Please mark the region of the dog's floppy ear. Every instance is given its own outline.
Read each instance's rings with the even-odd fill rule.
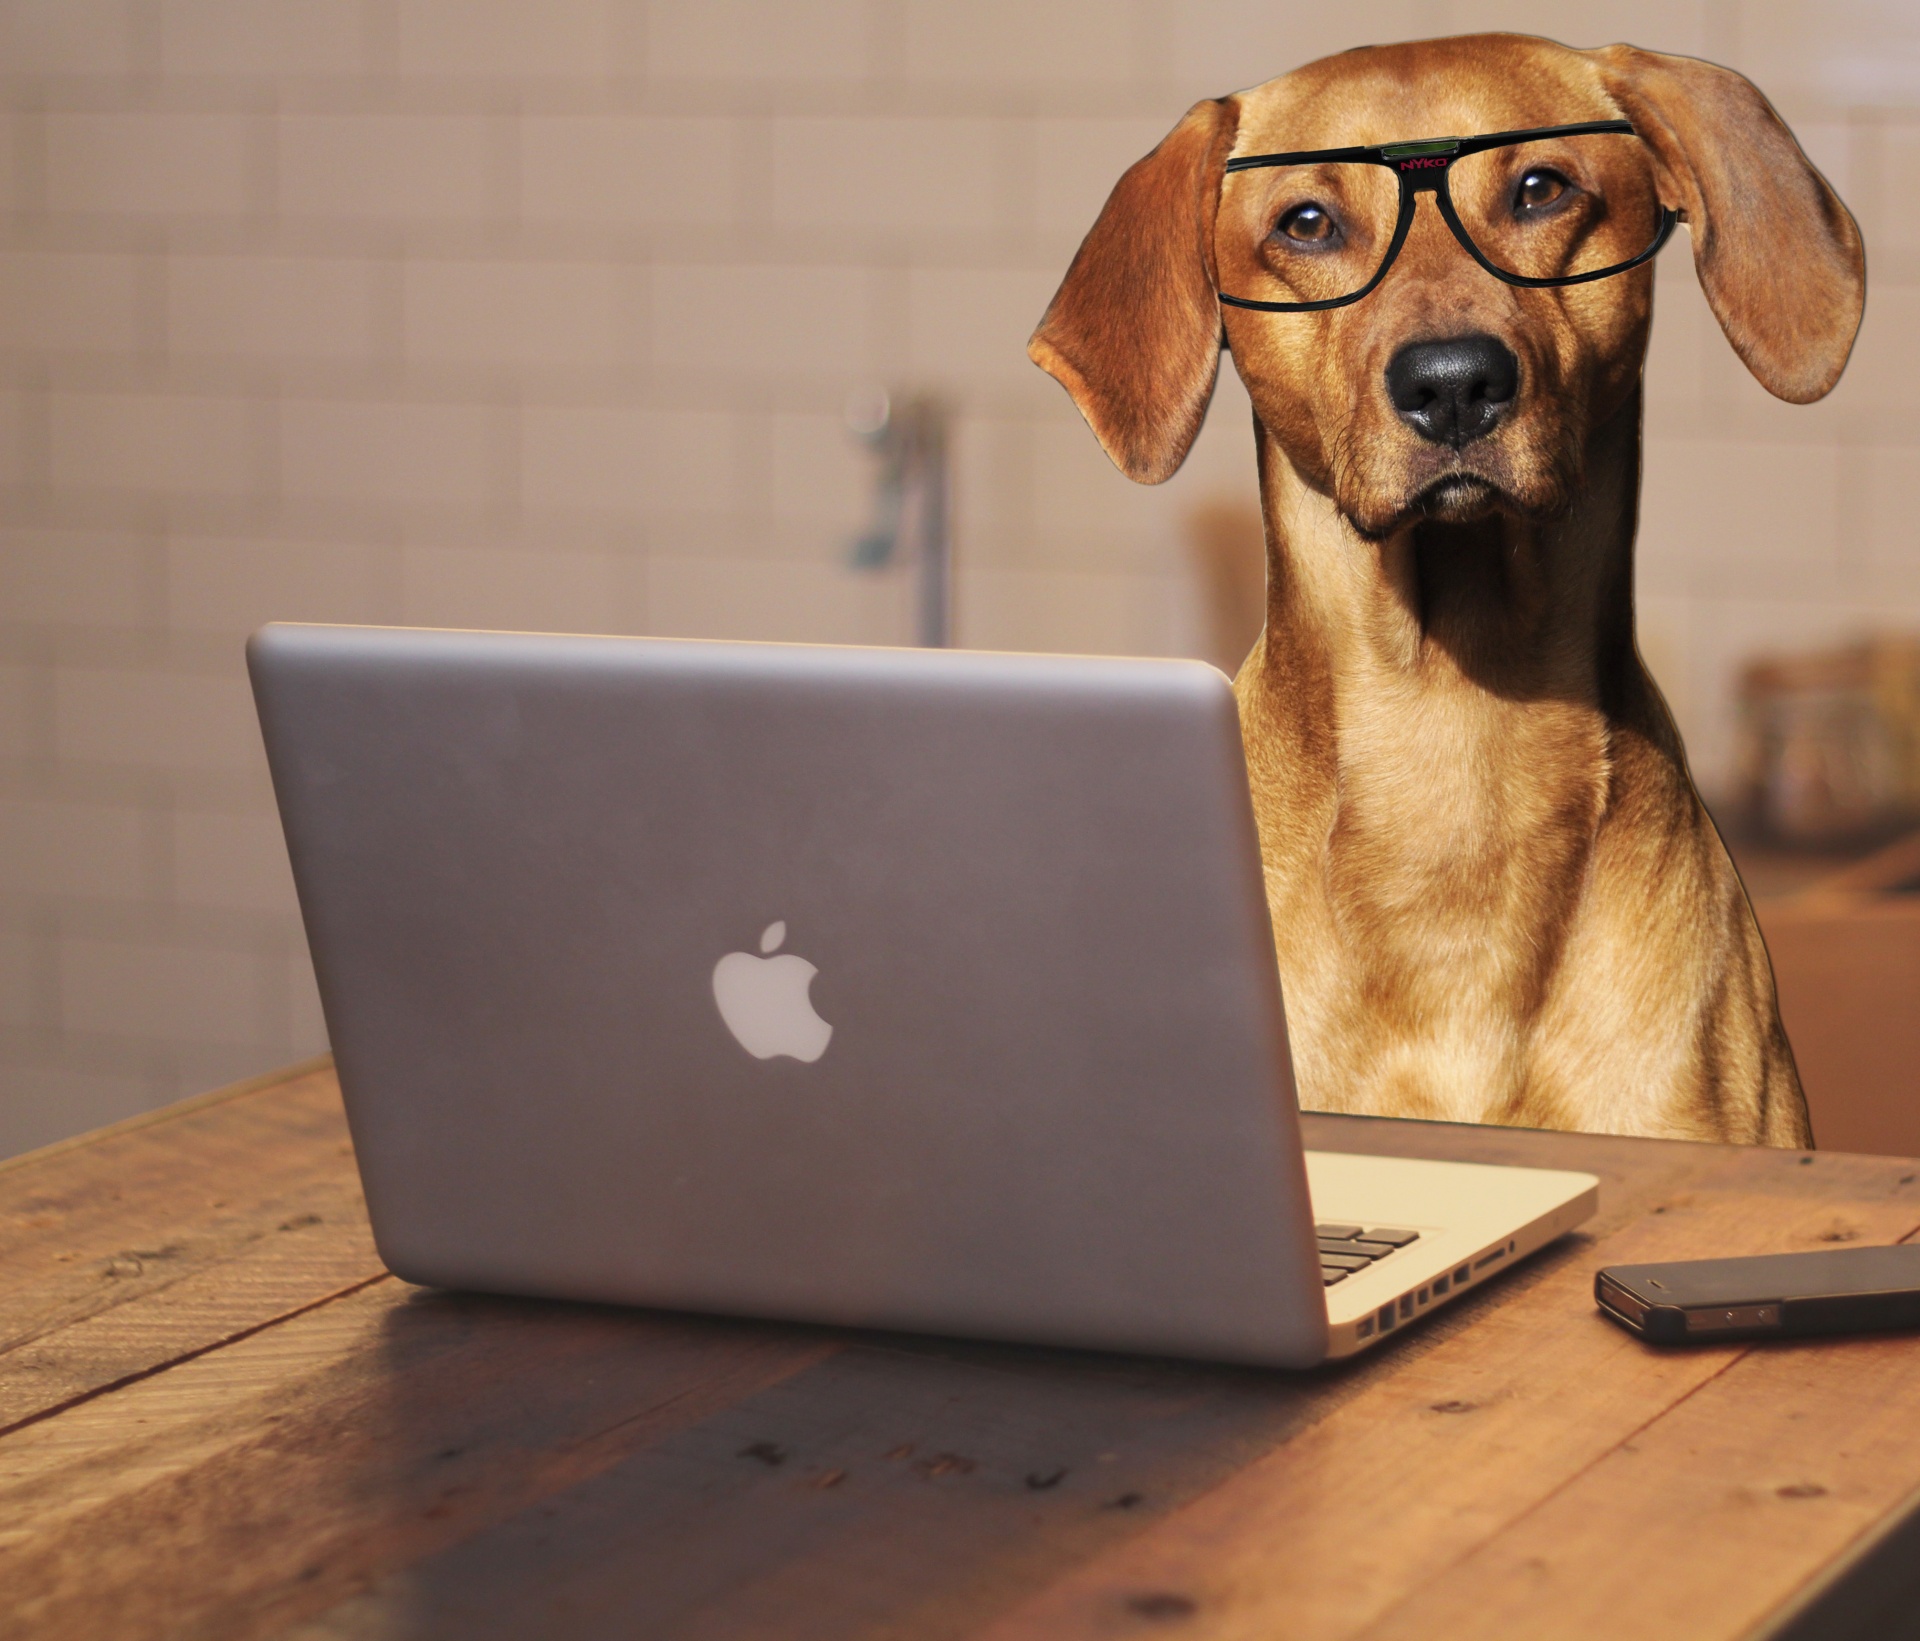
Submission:
[[[1864,252],[1858,226],[1761,93],[1742,75],[1703,61],[1614,45],[1596,53],[1607,89],[1654,152],[1664,195],[1686,210],[1701,285],[1729,341],[1756,378],[1774,395],[1797,404],[1818,400],[1835,385],[1847,361],[1862,315],[1865,293]]]
[[[1124,173],[1082,245],[1027,348],[1030,357],[1064,385],[1115,465],[1137,482],[1161,483],[1179,468],[1201,426],[1217,375],[1222,326],[1215,291],[1212,225],[1226,158],[1237,127],[1238,102],[1225,98],[1198,103],[1154,150]]]

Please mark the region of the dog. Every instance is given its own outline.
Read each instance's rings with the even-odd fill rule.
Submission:
[[[1720,66],[1620,45],[1586,51],[1524,36],[1492,34],[1357,49],[1195,108],[1116,185],[1031,340],[1029,356],[1065,386],[1111,459],[1133,480],[1160,483],[1179,467],[1204,418],[1224,348],[1253,404],[1267,549],[1266,625],[1235,681],[1302,1105],[1326,1111],[1799,1147],[1813,1140],[1763,941],[1741,882],[1691,780],[1677,726],[1635,647],[1632,569],[1639,486],[1643,367],[1652,319],[1652,262],[1577,283],[1546,283],[1609,256],[1606,241],[1687,225],[1703,290],[1731,345],[1765,388],[1794,404],[1823,397],[1843,371],[1865,302],[1864,250],[1854,221],[1756,87]],[[1496,148],[1447,196],[1467,235],[1445,220],[1428,170],[1466,176],[1468,144],[1428,141],[1625,120],[1632,130]],[[1397,167],[1413,213],[1383,277],[1358,301],[1349,289],[1381,253]],[[1395,145],[1373,167],[1276,159],[1362,145]]]

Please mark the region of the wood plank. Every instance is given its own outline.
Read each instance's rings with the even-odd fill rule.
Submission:
[[[1890,1513],[1854,1542],[1743,1641],[1884,1641],[1911,1628],[1911,1615],[1920,1605],[1920,1486],[1916,1486]]]
[[[0,1404],[11,1427],[0,1444],[0,1575],[12,1601],[7,1618],[39,1635],[248,1634],[327,1604],[389,1565],[440,1546],[610,1463],[662,1431],[799,1368],[833,1347],[821,1337],[568,1307],[427,1295],[387,1278],[373,1250],[332,1068],[324,1065],[284,1080],[259,1080],[18,1161],[0,1175]]]
[[[1920,1473],[1920,1349],[1910,1337],[1782,1344],[1750,1350],[1681,1403],[1365,1632],[1369,1641],[1441,1641],[1538,1635],[1542,1612],[1552,1612],[1555,1641],[1610,1641],[1622,1635],[1746,1635],[1792,1598],[1814,1573],[1904,1503]]]
[[[89,1146],[59,1146],[0,1170],[0,1433],[266,1325],[376,1278],[384,1270],[373,1248],[333,1072],[325,1065],[278,1083],[263,1080],[102,1133]]]
[[[1211,1485],[1309,1423],[1342,1389],[1311,1377],[933,1341],[866,1340],[483,1534],[402,1571],[292,1633],[306,1641],[384,1636],[519,1637],[741,1636],[763,1641],[802,1637],[955,1636]]]
[[[835,1343],[818,1334],[587,1307],[432,1294],[390,1278],[0,1439],[0,1574],[13,1632],[44,1638],[183,1636],[222,1641],[267,1633],[343,1599],[373,1579],[468,1536],[821,1359]]]
[[[433,1302],[390,1283],[81,1407],[0,1445],[0,1517],[34,1524],[5,1554],[16,1587],[36,1588],[43,1631],[190,1626],[196,1634],[260,1634],[536,1503],[565,1517],[575,1506],[565,1487],[634,1450],[648,1455],[627,1477],[670,1523],[705,1524],[693,1544],[664,1533],[669,1587],[736,1606],[812,1593],[792,1609],[833,1627],[891,1601],[983,1616],[1271,1447],[1290,1428],[1392,1369],[1386,1358],[1328,1381],[1008,1350],[902,1343],[882,1353],[885,1381],[917,1386],[879,1395],[872,1371],[815,1369],[781,1406],[731,1406],[739,1365],[722,1349],[707,1366],[721,1411],[687,1437],[737,1484],[740,1531],[687,1505],[683,1454],[650,1455],[645,1420],[570,1470],[514,1421],[519,1401],[580,1377],[568,1342],[582,1315],[658,1327],[663,1318],[475,1299]],[[755,1514],[768,1506],[760,1487],[798,1473],[739,1456],[765,1425],[785,1450],[817,1452],[813,1475],[847,1471],[834,1532],[790,1570],[776,1560],[741,1578],[719,1549],[786,1542]],[[499,1422],[376,1417],[377,1455],[330,1434],[368,1422],[361,1404],[420,1398],[419,1369],[387,1373],[388,1315],[407,1316],[408,1350],[439,1361],[435,1334],[454,1327],[474,1334],[458,1372],[438,1365],[430,1375],[434,1409],[498,1404]],[[442,1451],[471,1453],[468,1495],[449,1503]],[[1406,1146],[1471,1143],[1474,1134],[1393,1124]],[[879,1465],[907,1490],[869,1489],[851,1479],[903,1444],[911,1453]],[[184,1283],[123,1307],[167,1312]],[[916,1374],[901,1363],[948,1349],[962,1357]],[[631,1379],[653,1351],[638,1341],[619,1378]],[[883,1415],[914,1410],[904,1444]],[[876,1578],[875,1551],[913,1577]],[[260,1524],[272,1523],[280,1556],[261,1553]],[[304,1450],[318,1429],[330,1433],[324,1459]],[[833,1336],[797,1334],[806,1349],[830,1350]],[[484,1563],[500,1548],[483,1533],[477,1551]],[[295,1251],[285,1236],[267,1241],[276,1257]],[[997,1470],[968,1448],[1003,1452]],[[1117,1371],[1126,1388],[1097,1394]],[[1050,1489],[1026,1484],[1064,1471]],[[509,1460],[487,1453],[510,1438]],[[332,1145],[323,1127],[304,1143]],[[1673,1153],[1697,1164],[1699,1147]]]
[[[198,1110],[255,1093],[279,1088],[333,1067],[332,1053],[325,1053],[182,1099],[0,1159],[0,1177],[18,1169],[38,1167],[69,1151],[82,1150],[92,1152],[115,1138],[153,1125],[171,1123]]]
[[[64,1275],[75,1262],[114,1252],[120,1239],[138,1239],[177,1221],[200,1225],[318,1171],[327,1178],[351,1178],[354,1173],[344,1115],[330,1061],[320,1061],[162,1108],[110,1128],[0,1162],[0,1306],[12,1306],[20,1283]],[[0,1309],[0,1326],[12,1331],[11,1310]]]
[[[143,1224],[176,1226],[182,1265],[105,1304],[74,1301],[56,1229],[28,1224],[23,1334],[0,1360],[0,1382],[55,1384],[64,1362],[149,1361],[152,1369],[107,1392],[80,1371],[59,1411],[0,1439],[0,1578],[35,1636],[492,1635],[931,1636],[1135,1633],[1342,1635],[1418,1613],[1418,1599],[1582,1487],[1601,1486],[1631,1439],[1700,1404],[1738,1350],[1664,1359],[1592,1316],[1589,1273],[1601,1260],[1892,1238],[1920,1222],[1912,1163],[1339,1118],[1308,1118],[1309,1142],[1323,1147],[1592,1168],[1606,1180],[1597,1238],[1574,1239],[1358,1363],[1305,1376],[721,1322],[421,1292],[388,1278],[330,1291],[371,1254],[329,1076],[107,1136],[98,1165],[83,1146],[40,1159],[36,1200],[0,1172],[0,1214],[70,1213],[79,1238],[140,1251]],[[270,1217],[327,1198],[319,1223]],[[1338,1587],[1358,1584],[1368,1599],[1343,1608]],[[242,1198],[207,1190],[225,1172]],[[223,1335],[236,1314],[264,1318]]]
[[[995,1641],[1101,1635],[1150,1621],[1181,1624],[1179,1633],[1214,1638],[1287,1636],[1293,1641],[1359,1635],[1405,1601],[1415,1613],[1425,1588],[1715,1378],[1744,1353],[1739,1347],[1668,1354],[1650,1350],[1596,1315],[1589,1295],[1593,1268],[1611,1262],[1818,1246],[1832,1238],[1896,1241],[1920,1227],[1920,1197],[1910,1163],[1826,1155],[1804,1165],[1793,1153],[1716,1153],[1720,1160],[1660,1209],[1603,1239],[1583,1257],[1546,1268],[1524,1302],[1494,1309],[1473,1328],[1406,1362],[1403,1370],[1123,1549],[1089,1564],[987,1630]],[[1818,1567],[1820,1552],[1809,1544],[1789,1553],[1792,1570],[1803,1579]],[[1731,1626],[1708,1626],[1700,1635],[1732,1635]]]
[[[979,1585],[980,1540],[1000,1542],[1009,1570],[1044,1577],[1068,1544],[1105,1541],[1217,1475],[1275,1439],[1278,1422],[1326,1401],[1328,1388],[1294,1378],[1056,1353],[898,1341],[895,1349],[869,1347],[868,1371],[809,1385],[788,1407],[750,1407],[703,1426],[698,1439],[739,1482],[786,1481],[800,1472],[740,1454],[761,1439],[813,1458],[809,1474],[849,1473],[833,1502],[861,1504],[823,1564],[839,1556],[857,1564],[840,1593],[901,1591],[857,1568],[878,1544],[901,1565],[900,1501],[855,1480],[861,1470],[890,1472],[931,1513],[915,1541],[934,1589],[958,1579]],[[242,1618],[167,1596],[176,1580],[230,1581],[237,1566],[266,1577],[250,1596],[268,1618],[286,1615],[275,1581],[297,1583],[300,1569],[260,1558],[254,1524],[272,1522],[282,1544],[326,1545],[338,1487],[367,1461],[355,1447],[333,1448],[316,1482],[281,1457],[251,1472],[232,1457],[267,1405],[241,1368],[277,1361],[296,1341],[327,1337],[357,1308],[393,1302],[370,1294],[89,1405],[0,1444],[0,1518],[34,1524],[3,1565],[28,1587],[72,1579],[70,1630],[95,1622],[137,1635],[143,1614],[191,1619],[195,1634],[256,1634]],[[579,1377],[566,1362],[549,1358],[550,1335],[582,1315],[658,1324],[648,1315],[481,1299],[450,1300],[416,1320],[445,1329],[451,1317],[477,1334],[473,1365],[483,1387],[511,1401],[526,1387]],[[705,1551],[679,1544],[667,1562],[710,1572],[733,1534],[676,1481],[681,1461],[669,1454],[648,1473],[667,1521],[694,1524]],[[347,1586],[426,1550],[402,1542],[391,1514],[340,1550]],[[390,1418],[380,1455],[407,1478],[440,1470],[434,1443],[463,1435]],[[981,1459],[985,1434],[969,1418],[1019,1443],[1009,1509],[998,1472]],[[374,1354],[376,1330],[356,1328],[334,1348],[342,1368]],[[1043,1540],[1031,1531],[1030,1508],[1055,1502],[1063,1539]],[[442,1371],[432,1377],[435,1398],[463,1403],[481,1392]],[[190,1543],[148,1531],[151,1519],[191,1523]],[[124,1602],[111,1570],[125,1558],[134,1601]],[[318,1577],[300,1600],[339,1596],[339,1587]],[[354,1481],[356,1496],[387,1490],[379,1472]],[[547,1474],[524,1497],[537,1500],[566,1478]],[[826,1349],[832,1337],[764,1329]],[[471,1511],[446,1529],[450,1540],[475,1530]],[[764,1548],[779,1537],[747,1530],[736,1542]],[[943,1513],[956,1503],[969,1526],[962,1532]],[[274,1430],[276,1455],[300,1434]],[[49,1539],[72,1550],[49,1566]],[[1048,1487],[1028,1487],[1026,1475],[1060,1478]],[[61,1634],[54,1592],[47,1630]],[[919,1375],[908,1365],[925,1352],[931,1365]],[[806,1568],[799,1576],[810,1589],[823,1573]],[[129,1430],[161,1435],[129,1444]],[[525,1443],[541,1434],[509,1425]],[[1020,1394],[1036,1374],[1043,1389]],[[209,1496],[227,1513],[208,1515]]]
[[[321,1213],[313,1205],[280,1225],[272,1243],[239,1248],[224,1260],[205,1258],[195,1268],[140,1295],[115,1296],[118,1302],[66,1324],[50,1326],[0,1356],[0,1437],[210,1350],[222,1347],[387,1277],[362,1215]],[[325,1202],[316,1192],[307,1203]]]
[[[295,1633],[305,1641],[393,1635],[484,1637],[560,1631],[576,1636],[965,1636],[1104,1552],[1124,1564],[1131,1539],[1232,1473],[1267,1463],[1289,1468],[1329,1421],[1393,1419],[1410,1393],[1429,1426],[1466,1426],[1463,1370],[1432,1371],[1423,1364],[1455,1346],[1485,1381],[1527,1355],[1487,1322],[1503,1311],[1524,1311],[1516,1331],[1532,1343],[1542,1337],[1541,1300],[1530,1292],[1564,1269],[1580,1297],[1571,1308],[1549,1299],[1554,1321],[1601,1351],[1641,1349],[1590,1312],[1591,1249],[1573,1243],[1369,1359],[1313,1375],[1233,1375],[1172,1364],[1135,1364],[1137,1407],[1088,1370],[1102,1358],[1062,1359],[1060,1388],[1037,1385],[1039,1352],[1002,1352],[1004,1385],[976,1385],[956,1363],[934,1374],[904,1342],[884,1375],[851,1350],[497,1529],[392,1578]],[[1822,1159],[1823,1180],[1794,1157],[1679,1145],[1661,1153],[1660,1178],[1690,1188],[1629,1213],[1724,1238],[1739,1181],[1764,1168],[1778,1189],[1747,1211],[1756,1242],[1842,1232],[1830,1205],[1837,1179],[1860,1166]],[[1379,1465],[1337,1512],[1339,1537],[1377,1544],[1373,1516],[1421,1483]],[[1613,1423],[1629,1428],[1693,1389],[1699,1376],[1680,1367],[1659,1384],[1624,1387]],[[885,1456],[937,1448],[967,1463],[930,1490]],[[1458,1441],[1442,1456],[1451,1500],[1490,1523]],[[1533,1383],[1534,1406],[1574,1426],[1595,1420],[1595,1400]],[[1866,1163],[1868,1198],[1903,1190],[1882,1164]],[[1155,1397],[1196,1400],[1176,1417],[1146,1411]],[[758,1443],[773,1443],[794,1469],[752,1462]],[[1904,1225],[1920,1214],[1910,1191],[1887,1212]],[[1069,1472],[1038,1498],[1023,1479]],[[1596,1149],[1634,1155],[1633,1142],[1614,1142]],[[1252,1633],[1274,1633],[1270,1613]]]
[[[320,1181],[337,1187],[358,1181],[332,1070],[323,1067],[281,1084],[246,1086],[234,1097],[162,1111],[124,1130],[105,1130],[91,1146],[61,1146],[14,1160],[0,1172],[0,1349],[35,1335],[48,1315],[63,1323],[162,1287],[200,1258],[201,1246],[212,1243],[215,1256],[272,1225],[292,1194]]]

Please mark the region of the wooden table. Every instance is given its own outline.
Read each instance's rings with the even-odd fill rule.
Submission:
[[[1894,1159],[1312,1117],[1315,1146],[1586,1168],[1604,1177],[1601,1217],[1580,1234],[1352,1365],[1301,1375],[434,1293],[386,1275],[369,1239],[334,1079],[324,1063],[191,1102],[0,1168],[0,1634],[42,1637],[675,1637],[1310,1638],[1876,1636],[1911,1633],[1920,1567],[1920,1338],[1657,1351],[1594,1314],[1590,1275],[1603,1262],[1899,1240],[1920,1228],[1920,1166]]]

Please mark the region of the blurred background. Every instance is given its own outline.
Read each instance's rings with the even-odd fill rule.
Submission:
[[[1841,388],[1816,408],[1779,405],[1745,375],[1704,308],[1683,242],[1660,260],[1639,571],[1642,647],[1681,719],[1701,785],[1729,816],[1752,816],[1752,882],[1790,895],[1817,874],[1781,845],[1857,851],[1892,834],[1913,772],[1911,631],[1920,631],[1920,544],[1912,476],[1920,439],[1920,9],[1908,0],[1345,0],[65,0],[5,0],[0,22],[0,1156],[320,1051],[325,1043],[242,669],[244,635],[269,618],[901,643],[917,630],[911,555],[857,569],[854,544],[874,528],[880,460],[847,416],[879,389],[930,397],[949,414],[954,638],[965,646],[1205,655],[1232,669],[1257,623],[1259,565],[1250,413],[1229,369],[1195,455],[1171,484],[1143,490],[1120,478],[1023,344],[1111,185],[1190,105],[1354,44],[1494,27],[1700,55],[1743,70],[1768,93],[1865,226],[1871,269],[1866,327]],[[1907,881],[1883,870],[1856,897]]]

